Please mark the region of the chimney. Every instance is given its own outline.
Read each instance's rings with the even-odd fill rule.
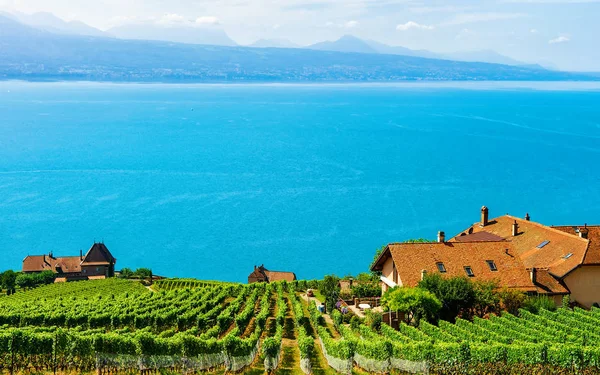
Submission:
[[[480,225],[482,226],[486,226],[488,223],[488,217],[489,211],[487,207],[485,206],[484,205],[481,209],[481,221]]]
[[[529,213],[526,213],[525,218],[526,221],[530,221],[530,217]]]
[[[83,260],[83,256],[82,249],[80,249],[80,260]]]
[[[421,273],[421,280],[424,280],[425,276],[426,276],[427,272],[426,270],[422,270]]]
[[[512,236],[517,236],[518,232],[518,229],[519,227],[517,222],[516,219],[512,225]]]
[[[537,272],[535,267],[533,267],[530,271],[530,276],[532,283],[534,283],[536,282],[536,278]]]
[[[445,232],[443,231],[438,231],[437,240],[438,243],[444,243],[445,241]]]
[[[583,228],[579,228],[579,236],[582,238],[587,239],[588,237],[588,231],[587,224],[585,224]]]

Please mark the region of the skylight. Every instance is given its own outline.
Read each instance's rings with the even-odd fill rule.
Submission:
[[[467,275],[467,276],[472,277],[474,277],[475,276],[471,267],[469,266],[465,266],[464,268]]]
[[[563,259],[568,259],[573,256],[573,253],[569,253],[565,255],[564,254]]]
[[[437,262],[439,263],[436,263],[438,271],[441,273],[446,273],[447,271],[444,264],[441,262]]]
[[[550,241],[546,240],[547,241],[544,241],[537,246],[537,248],[541,249],[542,248],[547,245]]]
[[[486,260],[486,262],[491,271],[497,271],[497,267],[494,261],[492,260]]]

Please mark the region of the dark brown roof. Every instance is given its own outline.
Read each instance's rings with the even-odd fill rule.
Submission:
[[[102,243],[94,243],[88,251],[85,256],[82,263],[83,266],[88,265],[107,265],[115,263],[116,259],[112,255],[106,246]]]
[[[487,241],[483,242],[407,243],[389,244],[373,266],[371,270],[381,270],[386,259],[391,256],[398,272],[399,284],[411,287],[416,286],[421,279],[423,270],[429,273],[438,273],[437,263],[442,262],[447,272],[443,275],[454,276],[466,276],[465,266],[471,267],[474,275],[473,280],[489,281],[493,280],[498,281],[499,285],[520,290],[533,292],[537,289],[532,283],[530,275],[510,242],[504,241],[492,242]],[[492,271],[486,261],[492,260],[496,264],[497,271]]]
[[[600,264],[600,226],[596,225],[589,226],[585,225],[583,226],[553,226],[553,228],[575,235],[579,235],[580,231],[587,231],[587,238],[589,241],[588,247],[582,264],[587,265],[596,265]]]
[[[486,232],[499,236],[511,242],[514,248],[521,258],[526,268],[548,269],[550,273],[559,278],[566,276],[570,271],[582,264],[587,249],[588,241],[572,234],[534,222],[507,215],[490,220],[488,225],[482,227],[478,223],[472,226],[473,233]],[[516,221],[518,225],[518,232],[516,236],[512,236],[512,226]],[[452,240],[457,240],[457,236]]]
[[[56,257],[49,255],[43,255],[27,256],[23,261],[22,272],[40,272],[46,270],[50,270],[54,272],[69,273],[77,273],[81,272],[81,266],[93,266],[114,264],[116,260],[107,248],[103,243],[94,243],[83,259],[79,256]]]
[[[486,232],[477,232],[469,234],[463,234],[459,235],[453,238],[453,241],[458,242],[493,242],[502,241],[505,239],[501,237],[492,233]]]

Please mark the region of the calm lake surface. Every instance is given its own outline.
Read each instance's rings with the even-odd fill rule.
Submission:
[[[175,85],[139,85],[2,82],[0,86],[0,269],[19,268],[26,254],[78,255],[79,249],[87,250],[93,242],[103,240],[118,260],[116,268],[148,266],[161,275],[244,282],[256,263],[271,269],[295,271],[300,278],[315,278],[331,272],[341,275],[366,271],[375,251],[382,244],[420,237],[435,239],[438,229],[451,236],[479,219],[480,206],[488,205],[492,218],[508,212],[519,217],[529,212],[533,220],[548,224],[600,224],[600,90],[595,86],[511,85],[317,85],[313,86]]]

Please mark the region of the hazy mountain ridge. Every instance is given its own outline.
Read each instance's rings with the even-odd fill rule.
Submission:
[[[21,24],[12,19],[0,15],[0,79],[47,80],[133,81],[140,82],[391,82],[409,80],[587,80],[595,77],[585,75],[493,64],[471,63],[384,54],[353,53],[322,51],[308,49],[233,47],[136,40],[123,40],[114,38],[70,35],[52,33]]]
[[[219,28],[205,27],[195,27],[171,25],[161,26],[160,25],[139,23],[140,24],[129,24],[116,27],[107,30],[108,33],[122,39],[150,40],[191,44],[219,45],[224,46],[235,46],[238,44],[228,36],[225,31]]]

